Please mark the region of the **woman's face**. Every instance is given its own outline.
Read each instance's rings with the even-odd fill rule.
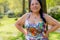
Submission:
[[[39,11],[41,8],[40,3],[36,0],[31,0],[30,8],[32,12],[39,12]]]

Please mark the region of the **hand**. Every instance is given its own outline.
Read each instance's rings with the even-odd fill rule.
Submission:
[[[48,34],[44,34],[46,35],[43,37],[48,38]]]
[[[27,31],[28,30],[24,29],[24,35],[27,35]]]
[[[44,38],[48,38],[49,34],[48,32],[47,32],[44,37]]]

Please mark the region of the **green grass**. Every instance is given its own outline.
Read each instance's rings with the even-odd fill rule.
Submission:
[[[60,33],[54,32],[53,32],[49,34],[49,39],[52,40],[60,40]]]
[[[14,24],[15,24],[16,20],[15,22],[15,18],[7,18],[5,15],[3,19],[0,19],[0,40],[24,40],[25,39],[23,34],[19,31],[17,29]],[[54,33],[50,33],[49,38],[51,40],[60,40],[60,33],[52,32]]]
[[[13,40],[22,39],[23,40],[23,38],[22,37],[24,37],[23,34],[17,30],[16,26],[15,28],[15,21],[16,23],[15,19],[17,18],[7,18],[6,16],[2,19],[0,19],[0,40]],[[20,37],[21,35],[23,36],[21,37]]]

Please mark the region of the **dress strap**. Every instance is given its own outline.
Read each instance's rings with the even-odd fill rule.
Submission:
[[[28,13],[27,16],[26,20],[27,18],[27,21],[30,17],[31,13]]]

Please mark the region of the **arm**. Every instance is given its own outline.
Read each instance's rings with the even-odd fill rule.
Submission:
[[[17,29],[26,35],[27,31],[23,29],[25,28],[21,27],[23,26],[27,15],[27,14],[28,13],[24,14],[21,18],[16,21],[15,25]]]
[[[58,29],[60,27],[60,23],[56,20],[50,16],[46,14],[45,13],[45,17],[48,24],[52,26],[52,29],[49,29],[46,34],[50,34],[49,33],[54,31]]]

